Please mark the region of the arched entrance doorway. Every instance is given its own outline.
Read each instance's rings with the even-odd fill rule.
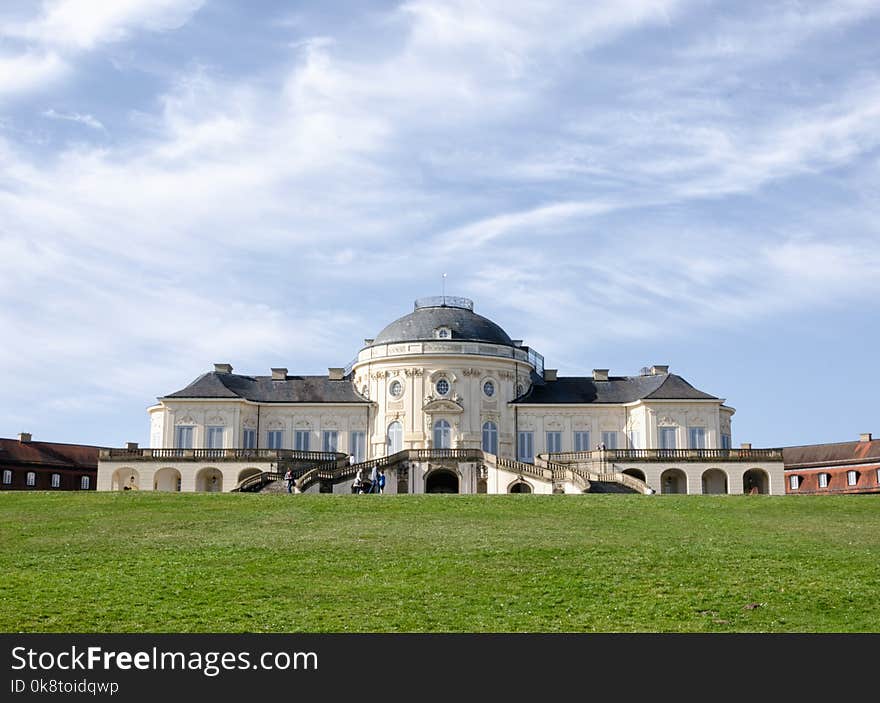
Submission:
[[[769,494],[769,476],[763,469],[750,469],[743,474],[743,492],[747,494]]]
[[[136,490],[140,488],[139,483],[139,474],[135,469],[127,468],[120,468],[113,473],[112,482],[112,490]]]
[[[532,489],[530,485],[523,481],[517,481],[509,486],[508,492],[512,494],[525,494],[532,493]]]
[[[247,478],[261,474],[262,472],[260,469],[253,467],[247,468],[240,471],[237,478],[237,482],[240,483]]]
[[[685,473],[679,469],[668,469],[661,474],[660,487],[661,485],[661,494],[687,494],[687,478]]]
[[[633,477],[645,483],[646,479],[644,472],[638,469],[631,468],[629,469],[625,469],[622,473]]]
[[[707,469],[702,476],[702,494],[728,494],[728,482],[726,473],[719,469]]]
[[[180,491],[181,479],[181,474],[176,468],[163,468],[156,472],[154,479],[154,490],[162,492],[176,492]]]
[[[425,493],[459,493],[459,480],[456,473],[447,469],[437,469],[428,474],[426,478]]]
[[[221,492],[223,489],[223,478],[221,472],[215,468],[204,468],[197,473],[196,478],[196,492]]]

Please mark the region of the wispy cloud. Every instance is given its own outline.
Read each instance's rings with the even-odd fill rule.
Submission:
[[[63,113],[50,108],[42,113],[45,117],[56,120],[69,121],[81,124],[91,129],[105,131],[104,125],[93,116],[89,114],[71,113]]]

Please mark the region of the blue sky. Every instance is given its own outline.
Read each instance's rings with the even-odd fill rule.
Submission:
[[[474,298],[477,310],[546,355],[547,366],[573,376],[604,367],[621,376],[660,363],[735,406],[734,441],[770,446],[849,440],[868,430],[880,434],[878,347],[880,343],[880,2],[609,1],[581,2],[239,2],[215,0],[5,0],[0,12],[0,437],[30,430],[36,439],[109,445],[148,440],[146,407],[222,361],[253,375],[279,365],[304,374],[346,364],[386,323],[410,311],[414,297],[438,294],[445,271],[448,293]]]

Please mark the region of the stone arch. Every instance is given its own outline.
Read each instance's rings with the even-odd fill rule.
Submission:
[[[431,471],[425,476],[425,493],[460,493],[459,476],[455,471],[445,468],[439,468]]]
[[[223,476],[221,471],[214,467],[204,467],[196,473],[195,488],[196,492],[221,492],[223,489]]]
[[[743,477],[743,492],[746,494],[769,494],[770,490],[770,481],[768,473],[764,470],[759,468],[753,468],[744,472]]]
[[[237,478],[237,482],[239,483],[248,477],[258,475],[262,473],[261,469],[253,467],[249,467],[241,470],[238,474]]]
[[[645,474],[642,470],[635,468],[627,468],[622,471],[622,473],[633,477],[643,482],[646,482],[646,478]]]
[[[521,493],[525,494],[534,493],[531,485],[522,479],[517,479],[508,486],[507,492],[511,494]]]
[[[725,494],[729,493],[729,485],[727,473],[721,469],[715,468],[709,468],[702,475],[702,494]]]
[[[139,481],[140,481],[139,472],[135,469],[127,467],[121,467],[114,471],[112,477],[112,490],[122,491],[123,490],[136,490],[140,488]]]
[[[685,494],[688,492],[687,487],[687,476],[685,472],[677,468],[669,468],[662,472],[660,479],[660,490],[661,494]]]
[[[175,468],[167,467],[158,470],[154,475],[153,487],[154,491],[167,492],[179,492],[181,485],[181,473]]]

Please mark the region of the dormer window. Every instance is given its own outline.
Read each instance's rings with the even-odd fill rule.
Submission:
[[[434,331],[435,338],[440,339],[451,339],[451,331],[449,327],[437,327]]]

